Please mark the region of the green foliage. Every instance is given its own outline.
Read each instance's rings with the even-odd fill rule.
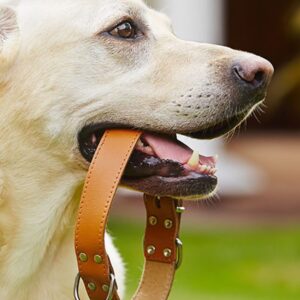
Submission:
[[[284,229],[271,228],[239,230],[225,229],[198,230],[185,228],[182,232],[182,239],[184,243],[184,260],[182,268],[177,272],[175,284],[170,299],[175,300],[187,299],[192,300],[270,300],[293,300],[300,299],[300,227],[296,228]],[[143,225],[113,220],[109,227],[114,236],[119,237],[114,240],[121,252],[127,264],[128,272],[128,300],[137,286],[137,281],[141,273],[143,260],[142,255],[142,243]]]

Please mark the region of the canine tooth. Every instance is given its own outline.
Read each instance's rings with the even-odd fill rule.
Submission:
[[[194,151],[187,164],[192,168],[194,169],[198,167],[199,163],[199,152],[195,151]]]
[[[143,147],[144,145],[140,139],[139,139],[137,143],[137,147]]]

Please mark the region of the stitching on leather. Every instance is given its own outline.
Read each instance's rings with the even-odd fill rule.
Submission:
[[[107,257],[107,254],[105,250],[105,241],[103,238],[103,243],[101,243],[103,232],[105,235],[105,221],[107,218],[107,213],[116,189],[116,187],[120,179],[122,171],[123,171],[126,163],[131,153],[131,151],[136,142],[137,139],[140,134],[141,133],[137,133],[132,139],[132,141],[129,146],[126,154],[122,162],[118,172],[113,183],[113,185],[110,191],[110,195],[108,198],[104,207],[103,215],[102,216],[99,229],[98,240],[100,248],[100,252],[101,250]],[[110,275],[106,273],[106,269],[105,272],[104,276],[106,276]]]
[[[76,226],[75,245],[75,247],[77,255],[79,254],[79,229],[81,222],[81,218],[83,211],[83,205],[85,201],[87,190],[89,186],[92,172],[95,166],[96,161],[109,133],[109,130],[105,132],[105,133],[99,148],[98,149],[96,153],[95,158],[92,163],[92,164],[89,169],[86,181],[82,195],[79,208],[78,218]],[[82,264],[80,260],[78,260],[79,264],[79,269],[81,273],[82,269],[82,267],[81,269]]]
[[[145,270],[140,283],[137,291],[135,295],[134,296],[133,300],[138,300],[143,299],[145,291],[147,296],[150,295],[149,287],[147,286],[146,281],[151,273],[148,269],[150,267],[146,265],[149,264],[161,264],[164,268],[164,269],[168,268],[167,273],[165,279],[166,277],[165,285],[163,286],[160,295],[158,295],[162,297],[156,300],[163,299],[164,299],[169,295],[170,291],[170,288],[172,284],[175,272],[175,262],[170,263],[162,262],[164,261],[151,260],[146,258]],[[176,222],[176,228],[174,228],[173,233],[173,234],[175,238],[177,234],[179,229],[179,221],[178,217],[175,212],[175,208],[173,203],[172,202],[171,212],[172,216]],[[148,214],[148,208],[147,210],[147,216]],[[176,245],[175,248],[173,249],[176,249]]]
[[[160,299],[165,299],[168,295],[170,291],[170,287],[173,281],[174,276],[175,272],[175,268],[174,264],[167,264],[165,265],[171,268],[167,271],[167,280],[165,285],[160,296],[163,296]],[[147,275],[146,277],[146,273],[143,274],[141,282],[137,292],[133,299],[134,300],[144,299],[140,297],[143,297],[144,295],[145,294],[141,294],[144,290],[146,286],[146,294],[148,291],[147,292],[146,278],[148,278],[148,274],[152,275],[150,274],[152,273],[148,273],[147,268],[148,270],[147,264],[145,267],[145,272],[147,271]],[[147,261],[147,263],[152,264],[165,264],[160,262],[155,262]],[[155,299],[158,300],[160,300],[159,299]]]
[[[144,288],[145,280],[147,268],[147,263],[151,263],[150,262],[146,260],[145,265],[144,273],[142,275],[142,279],[140,283],[137,291],[132,300],[137,300],[139,296],[139,295]]]
[[[75,242],[75,246],[77,257],[79,254],[79,228],[81,223],[81,219],[83,212],[84,208],[83,206],[86,198],[87,190],[90,184],[91,176],[95,166],[96,161],[109,133],[109,129],[108,131],[106,131],[104,135],[100,145],[96,152],[95,157],[93,160],[88,172],[86,182],[83,190],[79,208],[78,218],[76,226]],[[80,273],[82,273],[82,262],[77,258],[79,270]],[[92,295],[87,288],[87,292],[88,294],[91,299]],[[83,279],[83,280],[86,286],[86,284],[84,278]]]
[[[174,268],[172,264],[172,270],[168,270],[167,279],[166,283],[164,287],[163,293],[162,297],[163,296],[166,298],[170,292],[170,286],[172,285],[173,277],[174,279],[174,274],[173,267],[175,270],[175,266]]]

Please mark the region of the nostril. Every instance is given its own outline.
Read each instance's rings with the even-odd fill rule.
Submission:
[[[233,67],[233,70],[238,79],[250,85],[257,86],[258,86],[264,83],[266,76],[265,72],[263,70],[259,69],[248,69],[238,65]]]
[[[258,71],[255,75],[254,79],[256,83],[257,82],[260,83],[264,80],[265,74],[263,71]]]
[[[242,80],[245,80],[243,77],[240,67],[236,66],[234,66],[233,69],[234,72],[237,77]]]

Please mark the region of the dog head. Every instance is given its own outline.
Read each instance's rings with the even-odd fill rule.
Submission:
[[[23,136],[38,136],[38,143],[51,146],[42,148],[50,155],[69,163],[70,167],[86,170],[105,129],[112,128],[131,128],[143,130],[144,135],[122,181],[125,185],[145,192],[176,197],[199,198],[212,193],[216,188],[215,163],[213,158],[198,157],[184,146],[175,140],[175,134],[181,134],[204,139],[215,138],[235,128],[264,100],[267,88],[273,73],[273,67],[268,61],[254,55],[219,46],[183,41],[174,35],[170,21],[166,16],[151,9],[139,0],[110,0],[72,1],[68,0],[47,2],[35,0],[23,0],[16,13],[12,8],[2,7],[0,11],[1,54],[2,84],[6,86],[5,99],[0,105],[7,105],[7,118],[13,119],[17,115],[22,122]],[[13,94],[14,100],[8,97]],[[167,151],[160,149],[168,147]]]

